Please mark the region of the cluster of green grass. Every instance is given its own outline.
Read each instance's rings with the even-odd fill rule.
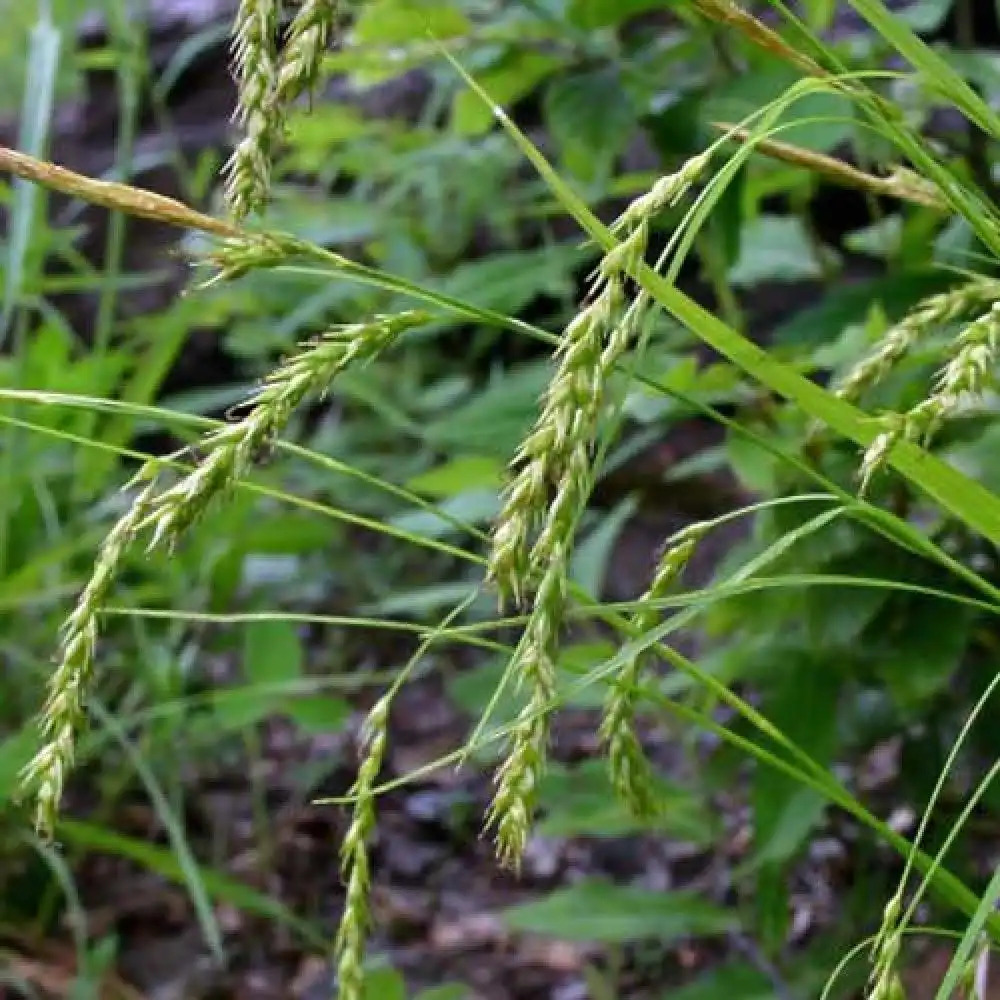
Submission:
[[[788,964],[786,879],[831,805],[899,854],[903,873],[882,914],[857,900],[872,927],[870,996],[898,995],[901,945],[928,893],[958,945],[939,997],[983,972],[1000,880],[973,891],[959,846],[968,819],[989,795],[998,749],[979,723],[998,675],[989,669],[1000,507],[989,461],[998,329],[992,264],[1000,247],[997,211],[960,150],[925,139],[921,125],[936,107],[955,109],[988,138],[1000,137],[982,65],[930,47],[876,0],[851,0],[869,27],[853,47],[821,42],[833,5],[808,3],[804,21],[775,0],[779,31],[725,0],[693,0],[665,27],[654,3],[589,0],[517,5],[369,0],[348,13],[320,0],[300,4],[279,45],[279,3],[242,0],[234,31],[241,139],[224,173],[228,220],[138,190],[54,169],[44,158],[64,38],[46,15],[35,24],[19,154],[0,157],[13,176],[6,275],[0,564],[6,608],[29,625],[5,649],[17,728],[0,746],[0,774],[36,798],[39,856],[57,864],[44,838],[115,851],[187,884],[209,944],[222,950],[213,895],[294,924],[315,945],[317,931],[273,902],[197,864],[171,799],[179,762],[157,751],[183,731],[192,755],[225,740],[257,753],[254,725],[279,706],[307,733],[342,724],[348,702],[324,689],[375,683],[369,676],[313,677],[295,624],[411,632],[417,647],[367,715],[342,856],[347,898],[335,948],[340,996],[352,1000],[365,992],[370,837],[378,821],[379,774],[395,695],[441,645],[469,644],[487,652],[471,735],[442,765],[495,760],[495,795],[486,820],[501,862],[517,868],[541,806],[559,820],[558,767],[548,761],[551,720],[566,704],[594,707],[608,766],[587,773],[604,811],[584,803],[563,831],[658,830],[712,842],[705,805],[750,760],[754,843],[733,911],[688,896],[584,885],[507,914],[512,927],[608,940],[722,933],[743,917],[774,960]],[[726,436],[696,470],[731,469],[758,500],[667,538],[649,587],[638,600],[614,605],[600,599],[610,554],[635,498],[603,513],[589,504],[597,480],[693,414],[719,421]],[[115,321],[129,213],[184,227],[204,277],[169,313],[131,325]],[[46,188],[114,211],[102,273],[79,272],[100,294],[98,328],[85,348],[51,308],[47,258],[75,260],[72,236],[42,223]],[[937,763],[900,776],[902,789],[928,805],[911,841],[879,819],[832,767],[917,724],[906,749]],[[135,843],[99,824],[59,818],[63,789],[79,761],[100,761],[101,800],[110,806],[134,769],[161,816],[170,850]],[[302,110],[295,102],[331,72],[373,82],[416,66],[428,73],[432,95],[417,121],[368,120],[348,104]],[[259,383],[198,398],[160,399],[162,384],[195,321],[217,328]],[[734,754],[695,764],[699,789],[668,786],[645,758],[637,716],[678,719],[684,732],[710,731]],[[820,281],[826,297],[763,348],[749,337],[742,293],[766,282]],[[804,209],[820,185],[850,185],[872,199],[875,222],[828,247]],[[244,628],[246,685],[192,703],[186,657],[231,648],[234,625]],[[117,174],[129,178],[142,45],[120,17],[112,53],[126,115]],[[751,529],[703,590],[682,589],[684,566],[710,535],[737,519]],[[670,165],[662,176],[618,173],[622,155],[642,135]],[[856,290],[837,283],[844,249],[883,261],[882,277]],[[473,362],[523,338],[535,353],[485,381]],[[536,102],[554,147],[552,160],[514,122],[519,101]],[[26,678],[43,674],[64,617],[38,740]],[[302,613],[330,586],[343,586],[352,617]],[[167,427],[179,449],[156,458],[134,450],[139,432]],[[687,268],[698,267],[718,307],[699,306],[678,284]],[[689,626],[708,637],[697,663],[671,644]],[[481,223],[490,226],[495,252],[468,260]],[[346,553],[358,528],[382,537],[369,554]],[[336,393],[317,427],[301,408]],[[955,761],[968,758],[977,780],[956,785]],[[570,219],[583,236],[559,242],[556,225]],[[890,53],[904,58],[906,70],[876,70]],[[230,421],[199,415],[238,402]],[[433,338],[463,338],[461,359]],[[702,345],[720,358],[706,367],[692,360]],[[942,812],[953,784],[962,805]],[[665,474],[682,491],[688,469]],[[602,205],[623,203],[609,224]],[[551,316],[526,310],[547,299]]]

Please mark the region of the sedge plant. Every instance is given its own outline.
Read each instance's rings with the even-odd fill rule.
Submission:
[[[479,557],[485,582],[520,631],[503,679],[523,691],[523,708],[510,725],[478,733],[504,745],[485,825],[493,833],[499,862],[517,869],[531,833],[547,762],[553,714],[559,709],[558,659],[567,627],[581,612],[600,620],[622,639],[617,653],[584,680],[606,687],[598,735],[607,755],[611,785],[631,812],[648,819],[663,806],[635,724],[640,704],[652,703],[710,731],[850,812],[900,852],[943,900],[963,912],[993,941],[1000,940],[1000,921],[981,914],[977,897],[940,863],[872,817],[858,800],[747,701],[670,646],[670,633],[731,594],[721,582],[692,600],[686,611],[662,625],[662,608],[683,596],[683,571],[716,523],[699,521],[668,540],[645,593],[622,614],[581,593],[570,577],[578,530],[622,403],[619,375],[638,380],[648,315],[662,311],[727,359],[762,390],[784,400],[800,422],[797,447],[777,446],[779,458],[829,489],[830,507],[733,577],[735,587],[748,587],[769,561],[840,518],[851,517],[972,584],[986,608],[1000,610],[996,589],[959,565],[907,519],[865,500],[879,473],[896,475],[945,517],[993,544],[1000,542],[1000,498],[931,452],[933,443],[958,413],[981,402],[993,384],[1000,325],[995,278],[972,275],[920,303],[896,323],[828,389],[809,379],[686,296],[674,281],[679,266],[739,168],[758,152],[812,167],[829,178],[963,218],[990,252],[1000,251],[998,213],[981,191],[953,171],[877,90],[877,79],[850,72],[779,3],[774,6],[812,41],[808,52],[727,0],[694,0],[692,10],[790,63],[803,77],[774,103],[730,127],[717,142],[657,181],[607,226],[472,77],[463,77],[592,244],[599,258],[578,310],[557,336],[380,272],[301,239],[249,222],[265,208],[290,104],[319,86],[325,49],[340,27],[336,3],[305,0],[282,34],[283,5],[276,0],[241,0],[233,29],[233,64],[239,92],[236,120],[242,134],[224,173],[229,219],[215,218],[129,185],[91,180],[23,153],[0,149],[0,167],[22,178],[109,208],[197,230],[215,243],[202,262],[213,271],[207,283],[236,281],[249,272],[306,262],[318,272],[377,282],[420,301],[424,308],[357,318],[304,344],[270,373],[232,421],[207,433],[194,450],[194,466],[177,474],[169,462],[150,460],[130,486],[135,495],[99,551],[92,574],[66,620],[41,722],[43,744],[22,777],[35,799],[39,832],[52,837],[67,776],[72,769],[99,658],[98,634],[125,555],[141,538],[169,550],[183,544],[204,513],[251,475],[257,456],[277,442],[298,407],[327,393],[346,372],[379,359],[399,341],[446,312],[534,335],[553,344],[553,364],[534,422],[511,459],[499,511]],[[361,998],[371,875],[366,845],[377,822],[374,804],[389,732],[390,694],[378,700],[365,723],[351,821],[341,854],[348,889],[336,942],[341,1000]],[[809,93],[847,96],[868,127],[894,149],[900,161],[880,177],[778,141],[781,118]],[[917,78],[944,93],[979,126],[1000,139],[994,112],[874,0],[854,4],[913,67]],[[921,401],[903,411],[873,414],[861,408],[868,397],[919,345],[960,322]],[[654,654],[736,712],[756,735],[752,740],[686,703],[659,696],[646,682],[644,669]],[[892,897],[875,943],[869,993],[876,1000],[898,995],[902,898]],[[807,449],[815,424],[860,451],[852,491],[830,483]],[[649,260],[651,230],[666,212],[683,213],[663,259]]]

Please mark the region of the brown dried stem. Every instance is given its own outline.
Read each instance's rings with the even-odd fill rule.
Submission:
[[[830,75],[823,67],[808,56],[792,47],[775,31],[730,0],[693,0],[693,4],[704,16],[718,23],[734,28],[759,47],[793,64],[810,76],[825,78]]]
[[[864,171],[839,159],[776,140],[755,138],[750,130],[722,122],[712,122],[715,128],[728,132],[734,140],[753,143],[756,150],[771,158],[812,171],[839,185],[909,202],[940,211],[946,211],[948,206],[936,186],[905,168],[896,166],[888,176],[881,177]]]
[[[37,183],[49,189],[114,211],[227,238],[240,237],[244,231],[230,223],[201,213],[174,199],[140,188],[120,183],[97,180],[52,163],[0,145],[0,171]]]

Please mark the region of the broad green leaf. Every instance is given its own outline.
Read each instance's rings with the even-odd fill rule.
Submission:
[[[426,435],[429,442],[445,448],[453,447],[494,457],[505,462],[509,460],[538,413],[538,402],[552,374],[550,362],[544,361],[508,370],[463,406],[458,407],[427,427]]]
[[[407,994],[405,982],[402,976],[390,967],[368,971],[365,976],[363,996],[365,1000],[407,1000]]]
[[[459,983],[450,983],[429,988],[418,993],[413,1000],[468,1000],[472,995],[469,988]]]
[[[173,850],[130,837],[102,827],[64,817],[59,822],[59,838],[72,846],[92,851],[101,852],[126,858],[176,884],[183,885],[187,877]],[[276,900],[230,877],[200,865],[197,874],[202,885],[211,898],[231,905],[248,913],[263,917],[293,930],[311,946],[325,951],[327,944],[324,934],[312,925],[297,917]]]
[[[625,411],[630,417],[642,423],[658,422],[691,414],[691,405],[678,399],[674,392],[711,405],[736,401],[747,394],[740,372],[727,363],[699,364],[698,359],[690,355],[673,355],[663,361],[664,375],[656,375],[661,362],[649,362],[649,372],[644,372],[645,380],[632,386],[626,400]]]
[[[329,103],[304,111],[300,111],[289,116],[289,149],[287,160],[289,168],[305,172],[318,173],[328,164],[332,149],[372,133],[373,126],[357,109],[342,103]]]
[[[248,623],[244,632],[243,667],[248,683],[242,686],[220,689],[213,692],[212,702],[213,716],[217,725],[230,730],[238,730],[254,725],[282,708],[281,685],[297,681],[302,677],[303,653],[300,639],[294,625],[286,621],[268,620]]]
[[[739,257],[729,274],[729,280],[736,287],[749,288],[765,282],[795,282],[818,279],[823,271],[817,256],[817,250],[809,239],[803,223],[799,218],[792,216],[761,215],[748,224],[742,234]]]
[[[565,837],[579,836],[614,837],[645,830],[663,832],[675,839],[701,844],[710,844],[716,833],[716,825],[711,814],[689,789],[667,781],[657,782],[657,797],[663,808],[660,816],[648,822],[637,820],[621,803],[610,784],[605,760],[590,760],[572,768],[552,764],[541,781],[540,796],[544,813],[537,831],[544,836]]]
[[[776,329],[774,339],[776,344],[810,347],[838,338],[848,326],[865,322],[874,303],[879,303],[891,320],[899,318],[921,298],[941,291],[955,284],[954,278],[943,272],[919,271],[863,282],[853,286],[834,289],[823,297],[815,306],[805,309]]]
[[[444,608],[451,607],[470,595],[470,584],[450,582],[408,590],[401,590],[361,608],[360,613],[385,616],[398,616],[413,620],[423,620],[430,619]],[[483,594],[483,602],[495,612],[495,600]]]
[[[829,152],[850,138],[854,130],[854,111],[851,101],[843,95],[832,93],[811,93],[796,100],[780,118],[781,128],[775,138],[817,152]],[[737,123],[781,96],[798,78],[793,70],[771,64],[768,68],[735,76],[728,84],[714,89],[703,106],[704,120]]]
[[[623,23],[633,17],[649,11],[662,9],[664,0],[570,0],[566,15],[568,20],[582,29],[591,30],[609,27]]]
[[[355,41],[362,46],[408,45],[425,38],[430,34],[439,39],[443,39],[470,34],[473,29],[470,21],[457,4],[431,0],[370,0],[361,6],[353,33]]]
[[[561,66],[563,61],[560,57],[528,48],[509,49],[499,62],[480,75],[498,105],[508,109],[519,100],[527,96],[545,79]],[[456,95],[452,110],[452,128],[462,136],[477,136],[489,131],[496,122],[492,108],[485,106],[473,93],[463,89]]]
[[[217,733],[236,732],[247,729],[261,722],[275,711],[275,702],[276,696],[274,690],[266,686],[262,687],[249,685],[236,687],[219,689],[212,692],[211,702],[212,712],[212,727]]]
[[[727,436],[726,451],[731,467],[737,477],[750,491],[768,495],[773,491],[779,471],[783,465],[778,457],[758,446],[743,434],[732,433]]]
[[[305,732],[309,734],[318,734],[337,732],[351,712],[350,705],[342,699],[328,696],[311,695],[283,700],[281,710]]]
[[[543,899],[511,908],[503,913],[504,922],[514,930],[551,936],[567,940],[622,943],[653,938],[662,945],[683,937],[721,935],[736,925],[735,915],[696,895],[683,892],[651,891],[586,880],[572,887],[555,891]]]
[[[803,657],[786,657],[780,675],[772,680],[766,695],[765,711],[768,719],[792,741],[820,764],[827,764],[832,755],[837,733],[837,703],[842,679],[835,663],[823,655]],[[789,778],[769,768],[758,768],[754,778],[753,799],[756,848],[753,863],[782,864],[797,852],[826,805],[823,796],[810,789],[804,789]]]
[[[874,623],[866,650],[876,670],[901,708],[912,711],[949,684],[959,667],[968,644],[971,619],[970,612],[955,607],[942,615],[940,605],[931,599],[913,597],[907,603],[905,618],[899,614],[896,605],[890,605],[883,616]]]
[[[273,685],[300,679],[303,671],[303,650],[297,629],[290,622],[277,620],[250,622],[246,627],[244,646],[244,672],[249,681],[258,685]]]
[[[606,640],[594,640],[592,641],[568,641],[561,646],[558,656],[557,664],[560,670],[564,670],[579,677],[586,673],[596,665],[614,655],[618,646]]]
[[[474,719],[478,719],[490,703],[503,677],[505,662],[492,661],[478,665],[472,669],[455,675],[448,683],[448,695],[457,707]],[[514,721],[524,704],[523,698],[509,684],[501,694],[494,707],[491,724],[498,727],[506,725]],[[485,755],[492,758],[500,749],[491,746],[485,749]]]
[[[628,94],[617,72],[609,67],[556,77],[547,88],[544,103],[546,121],[559,149],[563,164],[571,173],[585,180],[605,177],[637,128],[637,118]]]
[[[239,535],[231,540],[235,551],[257,554],[303,554],[312,553],[331,545],[339,538],[342,529],[328,520],[322,520],[307,514],[288,512],[271,513],[265,518],[250,516],[242,523]]]
[[[12,799],[18,790],[19,781],[18,777],[24,767],[28,763],[39,744],[39,737],[33,726],[27,725],[0,742],[0,805]]]
[[[569,300],[575,293],[574,272],[593,255],[593,249],[583,250],[576,241],[546,246],[538,250],[495,254],[480,260],[469,261],[455,266],[442,282],[440,290],[446,294],[483,308],[495,308],[510,314],[517,314],[537,298],[544,296],[559,300]]]
[[[482,524],[492,519],[500,509],[499,492],[495,489],[471,489],[450,497],[437,505],[441,515],[429,510],[408,511],[390,519],[390,523],[397,528],[418,536],[437,539],[451,537],[461,533],[459,525],[473,526]]]
[[[762,866],[781,865],[796,854],[803,846],[821,819],[826,807],[825,799],[811,789],[792,785],[789,789],[790,794],[776,812],[766,836],[754,858],[754,863]]]
[[[976,236],[969,222],[961,216],[955,215],[948,221],[934,240],[934,262],[943,266],[966,267],[976,252]]]
[[[891,325],[880,304],[876,301],[872,305],[868,315],[863,323],[850,324],[843,329],[839,337],[830,343],[822,344],[810,351],[809,358],[816,371],[825,368],[833,370],[838,377],[845,375],[855,366],[859,358],[867,356],[871,351],[875,343],[880,341]]]
[[[903,219],[898,215],[888,215],[877,222],[847,235],[844,240],[844,245],[848,250],[880,259],[892,258],[899,251],[903,232]]]
[[[821,650],[849,650],[852,644],[861,641],[861,634],[877,615],[888,599],[887,591],[871,588],[843,586],[831,593],[828,588],[811,588],[806,596],[803,616],[807,634],[814,647]],[[873,558],[878,557],[876,552],[867,550],[855,560],[836,560],[822,569],[836,574],[847,573],[853,568],[861,572],[871,572]],[[880,575],[890,576],[891,572],[881,565]]]
[[[1000,424],[994,423],[973,440],[960,442],[949,446],[945,452],[948,461],[963,473],[986,487],[995,493],[1000,494],[1000,462],[997,462],[997,456],[1000,452]]]
[[[503,484],[504,466],[493,457],[478,455],[456,455],[437,467],[411,479],[407,484],[408,489],[427,496],[445,498],[470,490],[487,489],[496,490]]]

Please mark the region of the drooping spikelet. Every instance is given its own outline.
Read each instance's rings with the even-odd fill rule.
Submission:
[[[651,766],[637,738],[635,723],[637,692],[645,659],[643,653],[636,653],[627,660],[612,683],[605,704],[600,735],[608,750],[609,777],[613,788],[632,815],[639,819],[651,819],[659,810]],[[658,562],[650,585],[637,603],[639,608],[630,622],[632,632],[639,635],[649,632],[658,625],[660,613],[656,603],[665,597],[687,564],[706,529],[705,525],[695,524],[681,531],[675,536]]]
[[[367,845],[376,823],[373,792],[383,761],[387,742],[390,699],[389,695],[381,697],[370,711],[363,728],[361,750],[361,761],[355,782],[350,791],[355,800],[353,816],[340,850],[343,877],[346,884],[345,903],[335,942],[337,961],[337,987],[339,1000],[364,1000],[364,965],[365,945],[370,924],[369,896],[370,884],[370,870]]]
[[[201,444],[201,462],[172,487],[156,493],[154,476],[106,538],[90,579],[63,628],[58,665],[49,685],[49,698],[40,723],[45,743],[22,774],[22,785],[35,793],[39,830],[51,834],[66,777],[73,763],[77,735],[85,723],[85,702],[92,682],[99,616],[126,552],[140,531],[152,528],[152,547],[162,542],[173,544],[221,496],[243,476],[258,454],[283,431],[294,409],[310,395],[323,393],[337,374],[349,366],[373,359],[407,329],[427,322],[427,314],[415,310],[341,328],[328,333],[278,367],[249,401],[247,416],[208,435]]]
[[[322,58],[335,27],[337,15],[338,0],[304,0],[290,27],[287,40],[278,60],[277,77],[274,93],[274,100],[280,107],[286,107],[303,93],[311,92],[319,77]]]
[[[899,322],[886,332],[868,356],[854,366],[835,388],[838,398],[853,402],[881,382],[920,340],[936,329],[987,303],[1000,299],[1000,282],[987,278],[979,278],[948,291],[931,296],[923,300]]]
[[[955,341],[950,359],[939,372],[931,395],[908,412],[906,435],[911,439],[928,443],[943,424],[958,411],[965,400],[972,401],[979,398],[992,385],[1000,338],[1000,302],[995,302],[989,311],[968,325]]]
[[[648,223],[661,212],[677,203],[706,172],[711,162],[711,152],[705,152],[689,158],[677,171],[659,178],[648,192],[634,200],[621,215],[615,225],[615,230],[631,231],[640,226]]]
[[[43,836],[50,839],[53,833],[66,780],[74,764],[77,736],[86,724],[86,703],[93,680],[100,615],[127,552],[148,511],[155,487],[155,478],[151,478],[134,499],[126,512],[116,523],[104,541],[88,582],[81,593],[73,610],[63,625],[56,668],[48,684],[48,697],[40,721],[43,745],[21,774],[21,785],[35,796],[37,830]]]
[[[496,789],[487,817],[487,826],[495,831],[497,854],[502,864],[516,869],[524,852],[532,822],[539,784],[545,767],[551,715],[556,694],[556,657],[565,604],[565,568],[555,565],[544,574],[536,596],[536,604],[515,655],[514,667],[519,685],[529,689],[529,697],[517,720],[509,739],[509,750],[495,780]]]
[[[536,538],[548,519],[547,541],[557,529],[550,514],[550,496],[568,491],[577,497],[585,490],[593,440],[611,373],[629,346],[642,312],[644,296],[626,306],[625,280],[631,267],[645,256],[651,219],[681,198],[708,168],[709,156],[705,153],[686,162],[679,170],[660,179],[647,194],[633,201],[613,227],[622,240],[600,263],[589,302],[565,328],[558,352],[558,367],[546,391],[537,421],[519,448],[512,465],[515,470],[505,490],[504,505],[494,524],[489,564],[489,577],[496,583],[502,602],[520,603],[531,591],[530,573],[548,564],[548,544],[537,545]]]
[[[566,327],[557,352],[558,364],[545,393],[537,422],[518,449],[491,540],[488,574],[499,590],[501,603],[533,601],[528,621],[512,665],[519,682],[530,690],[528,700],[511,734],[508,754],[497,775],[496,790],[487,823],[495,830],[498,854],[503,863],[516,867],[525,847],[532,820],[538,783],[545,765],[549,728],[556,688],[555,661],[566,602],[567,579],[576,526],[592,486],[594,448],[611,376],[632,341],[646,303],[643,295],[628,304],[626,279],[646,253],[650,219],[680,198],[702,174],[709,162],[706,155],[690,161],[677,173],[661,180],[648,195],[634,202],[615,225],[622,241],[600,261],[587,304]]]
[[[882,419],[883,429],[864,454],[860,470],[861,490],[866,490],[874,474],[882,468],[896,443],[902,439],[928,445],[943,424],[957,413],[965,403],[978,399],[995,382],[994,370],[1000,348],[1000,302],[995,302],[991,309],[966,326],[953,343],[950,358],[937,375],[931,393],[922,401],[904,414],[887,414]]]
[[[313,89],[320,75],[322,58],[334,29],[337,15],[337,0],[304,0],[289,28],[286,42],[280,53],[277,48],[281,5],[279,0],[241,0],[234,23],[233,42],[233,67],[238,89],[238,100],[235,118],[244,133],[225,168],[227,200],[233,217],[240,219],[263,208],[269,196],[272,162],[277,145],[284,133],[288,106],[300,95]]]
[[[337,375],[351,365],[371,360],[407,330],[428,321],[427,313],[411,311],[333,330],[290,358],[269,375],[262,386],[248,402],[249,412],[241,420],[213,431],[199,446],[204,456],[192,472],[154,499],[147,521],[153,528],[153,546],[164,541],[171,545],[207,510],[210,504],[242,477],[257,455],[282,431],[292,413],[308,396],[324,392]]]
[[[279,0],[241,0],[233,28],[233,69],[239,91],[235,118],[244,133],[225,167],[227,199],[231,213],[238,220],[262,209],[268,199],[273,151],[281,129],[281,113],[274,100],[274,92],[277,82],[277,36],[280,12]]]

